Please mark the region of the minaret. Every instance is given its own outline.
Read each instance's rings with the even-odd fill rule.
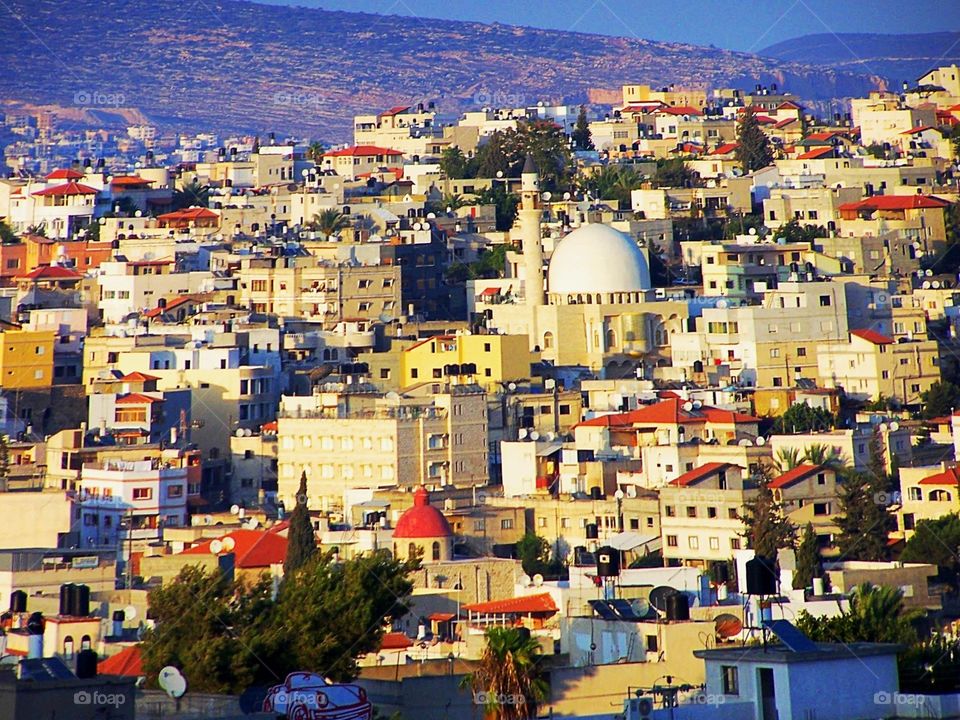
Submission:
[[[541,216],[539,178],[537,170],[532,158],[528,153],[523,167],[521,177],[521,202],[519,212],[523,258],[525,271],[525,301],[528,306],[540,306],[544,304],[544,285],[543,262],[541,239]]]

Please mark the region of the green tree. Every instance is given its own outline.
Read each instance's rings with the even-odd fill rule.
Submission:
[[[757,478],[757,494],[743,505],[744,513],[738,517],[744,524],[745,528],[743,534],[749,548],[753,549],[758,556],[776,559],[778,549],[791,548],[795,545],[796,530],[792,523],[784,516],[781,505],[775,500],[770,484],[770,471],[765,465],[760,471]]]
[[[886,478],[867,473],[848,472],[842,484],[839,495],[840,513],[835,522],[841,531],[837,538],[837,544],[842,558],[846,560],[879,561],[888,559],[888,532],[893,529],[893,519],[885,502],[887,495]]]
[[[793,218],[789,222],[782,225],[773,233],[777,238],[781,238],[788,243],[801,242],[811,242],[817,238],[827,237],[828,233],[825,227],[821,226],[807,225],[801,225],[797,219]]]
[[[509,153],[507,148],[506,131],[495,131],[488,137],[486,142],[480,145],[475,154],[477,169],[477,178],[495,178],[500,173],[505,176],[509,176],[511,165],[516,161]]]
[[[814,443],[805,448],[802,458],[804,463],[813,465],[830,467],[836,469],[842,469],[847,465],[847,461],[843,454],[839,452],[834,448],[822,443]]]
[[[916,522],[914,533],[906,543],[900,558],[903,562],[914,563],[932,563],[955,573],[960,567],[957,553],[960,546],[960,518],[955,512],[935,519],[926,519]],[[954,487],[955,492],[959,489]]]
[[[762,236],[765,231],[762,215],[749,214],[735,215],[726,220],[723,227],[723,235],[724,239],[734,239],[738,235],[744,235],[749,234],[751,229],[755,230],[757,234]]]
[[[836,425],[836,417],[824,408],[810,406],[805,403],[794,403],[781,415],[775,419],[772,427],[774,434],[784,434],[807,433],[813,431],[821,431],[833,429]]]
[[[504,183],[495,181],[490,187],[486,188],[478,194],[477,202],[482,205],[494,205],[496,228],[499,231],[511,230],[517,215],[520,198],[515,194],[508,191]]]
[[[287,550],[284,566],[284,576],[291,575],[308,563],[317,551],[315,535],[308,508],[307,478],[305,471],[302,472],[295,506],[290,516]]]
[[[928,694],[939,694],[956,693],[960,688],[960,639],[937,634],[923,641],[913,644],[899,657],[898,667],[901,692]]]
[[[322,157],[328,148],[325,144],[319,141],[314,141],[310,143],[305,156],[319,166],[322,162]]]
[[[469,173],[471,169],[471,163],[458,146],[452,146],[443,150],[439,163],[440,169],[443,176],[449,179],[460,179],[472,177]]]
[[[604,165],[583,180],[581,184],[582,188],[598,199],[603,200],[615,200],[622,206],[630,204],[632,190],[639,188],[645,180],[644,176],[631,166],[615,165]]]
[[[746,174],[769,166],[773,161],[773,152],[769,140],[760,126],[754,108],[745,108],[741,115],[737,125],[737,147],[734,155]]]
[[[0,220],[0,244],[14,244],[20,241],[18,236],[17,236],[6,222]]]
[[[317,231],[328,237],[333,236],[350,227],[350,218],[334,207],[322,210],[319,214],[314,215],[312,220],[309,224],[310,229]]]
[[[516,544],[517,556],[525,573],[530,576],[537,574],[543,574],[547,572],[550,558],[550,545],[548,541],[532,532],[528,531]]]
[[[573,163],[568,138],[560,126],[550,121],[542,120],[519,123],[516,130],[507,131],[505,142],[510,157],[512,174],[518,175],[527,156],[531,156],[538,171],[541,189],[553,192],[566,189],[571,185]]]
[[[819,547],[812,523],[807,523],[802,534],[796,553],[796,567],[793,577],[793,588],[798,590],[811,586],[814,578],[822,577],[822,568]]]
[[[541,653],[539,643],[521,628],[509,627],[493,627],[486,632],[486,647],[475,671],[464,678],[463,685],[472,689],[476,701],[482,701],[487,716],[505,720],[526,720],[537,717],[537,708],[546,699],[549,687],[541,675]]]
[[[193,178],[190,182],[182,187],[175,190],[172,199],[172,205],[174,209],[185,209],[191,207],[208,207],[210,187],[206,185],[201,184],[197,178]]]
[[[849,607],[836,616],[828,617],[814,617],[802,610],[797,619],[798,628],[815,642],[851,643],[860,642],[912,644],[918,639],[912,623],[922,615],[922,611],[908,610],[904,607],[902,590],[896,587],[864,583],[855,587],[850,597]]]
[[[784,473],[800,465],[802,461],[801,451],[797,448],[793,447],[785,447],[777,450],[775,461],[775,465],[780,473]]]
[[[921,394],[921,399],[923,407],[923,414],[926,419],[951,415],[954,409],[960,406],[960,387],[948,381],[939,381],[931,385],[929,389]]]
[[[571,135],[575,148],[582,151],[593,150],[595,149],[590,129],[585,106],[581,104],[575,127]]]
[[[657,188],[677,188],[690,187],[695,184],[696,177],[694,172],[688,168],[682,158],[673,158],[669,159],[659,158],[656,162],[657,166],[652,181]]]

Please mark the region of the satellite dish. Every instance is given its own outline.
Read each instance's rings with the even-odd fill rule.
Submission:
[[[898,422],[894,421],[889,424],[889,429],[892,433],[900,429],[900,425]]]
[[[236,437],[243,437],[244,435],[244,431],[242,428],[238,428],[234,433]]]
[[[637,498],[637,490],[636,486],[632,485],[626,485],[626,496],[629,498]]]
[[[932,287],[935,289],[939,289],[941,286],[941,282],[936,280],[932,282]]]
[[[236,515],[238,515],[240,510],[240,506],[236,504],[235,504],[231,506],[230,510],[231,514]]]
[[[162,689],[166,691],[169,696],[173,698],[179,698],[183,696],[186,690],[186,680],[175,666],[166,666],[160,672],[158,678],[158,683]]]
[[[888,429],[888,425],[885,423],[880,423],[878,427],[878,429],[882,432],[886,432]]]
[[[547,191],[542,194],[542,198],[545,202],[550,201],[552,197],[552,193],[548,191]]]
[[[529,587],[532,583],[532,579],[527,574],[523,574],[520,579],[520,583],[525,587]]]
[[[531,431],[529,435],[530,439],[536,441],[540,439],[540,433],[534,430],[535,431]]]
[[[224,551],[228,552],[232,551],[235,547],[235,541],[233,537],[227,536],[222,539],[221,544]]]
[[[542,575],[538,573],[534,575],[532,579],[534,586],[539,587],[543,586],[544,579]]]
[[[692,410],[693,410],[694,406],[692,402],[687,401],[682,406],[684,410],[688,412]]]
[[[756,446],[763,446],[766,444],[766,440],[767,439],[762,436],[758,436],[755,441]]]
[[[130,621],[136,618],[138,613],[136,607],[132,605],[128,605],[124,610],[124,621]]]
[[[680,593],[676,589],[668,586],[657,586],[650,592],[649,599],[649,603],[657,610],[662,613],[666,613],[667,602],[667,598]]]
[[[922,288],[925,289],[930,289],[932,285],[930,281],[924,281],[922,284]]]
[[[933,271],[932,269],[928,269],[925,271],[925,275],[929,277],[933,275]]]
[[[738,442],[738,445],[742,447],[747,447],[752,445],[752,444],[749,439],[744,438]]]
[[[551,432],[547,432],[544,437],[545,440],[549,441],[553,441],[556,437],[555,433]]]
[[[527,438],[528,432],[526,429],[520,429],[518,432],[518,437],[519,439],[523,439]]]
[[[260,524],[258,518],[250,518],[247,523],[245,527],[249,530],[254,530],[258,528]]]
[[[214,554],[220,554],[223,550],[223,545],[222,541],[218,539],[214,539],[210,544],[210,551]]]
[[[721,299],[717,301],[716,306],[719,309],[726,309],[729,305],[728,301],[724,300],[725,299]]]
[[[647,616],[651,607],[648,600],[641,598],[630,599],[629,603],[635,617],[642,618]]]
[[[693,403],[693,407],[694,409],[698,409],[702,408],[703,404],[702,401],[698,400],[694,400]]]
[[[385,394],[385,398],[392,401],[399,400],[400,396],[396,391],[390,391]]]
[[[755,227],[750,227],[748,233],[749,235],[754,236],[757,234],[757,231]]]
[[[507,387],[511,392],[516,390],[518,385],[514,382],[510,382]]]
[[[718,615],[715,619],[715,631],[718,636],[722,638],[729,638],[737,635],[743,630],[743,625],[740,619],[734,615],[727,613]]]

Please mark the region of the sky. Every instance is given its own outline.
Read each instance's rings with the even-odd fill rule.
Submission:
[[[257,0],[262,2],[328,9],[523,25],[708,45],[735,50],[756,51],[775,43],[806,34],[831,32],[910,33],[960,30],[960,2],[953,0],[506,0],[308,0]]]

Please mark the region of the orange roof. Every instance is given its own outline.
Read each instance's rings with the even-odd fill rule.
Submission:
[[[772,488],[782,488],[804,479],[816,473],[820,472],[824,467],[820,465],[802,464],[791,469],[770,481],[769,486]]]
[[[699,116],[702,114],[700,110],[690,106],[667,106],[657,110],[656,113],[664,113],[672,115],[688,115]]]
[[[878,332],[871,329],[858,329],[850,331],[851,335],[855,336],[877,345],[884,345],[893,344],[894,340]]]
[[[123,676],[130,677],[139,677],[145,675],[142,665],[142,659],[139,645],[133,645],[126,648],[114,655],[99,661],[97,665],[97,675],[104,675]]]
[[[818,147],[803,153],[797,156],[797,159],[815,159],[829,156],[836,149],[832,146],[825,146],[823,147]]]
[[[670,485],[684,487],[693,484],[725,469],[732,466],[732,463],[711,462],[687,472],[681,475],[668,483]]]
[[[189,302],[194,301],[194,298],[189,296],[181,296],[167,301],[166,306],[162,308],[158,306],[144,313],[144,316],[150,318],[154,318],[159,316],[172,309]]]
[[[776,123],[774,127],[778,129],[782,128],[792,123],[797,122],[796,118],[791,117],[780,121]]]
[[[232,539],[234,543],[235,566],[239,568],[261,568],[284,562],[287,549],[287,539],[274,533],[251,530],[236,530],[224,536]],[[213,538],[185,550],[180,554],[195,555],[206,555],[213,554],[210,547]]]
[[[728,154],[733,152],[738,148],[738,143],[728,142],[720,145],[708,154],[711,155],[717,155]]]
[[[918,134],[927,130],[935,129],[931,126],[926,126],[922,125],[910,129],[901,133],[907,135]]]
[[[709,422],[714,423],[751,423],[758,422],[758,417],[705,405],[697,409],[686,410],[680,398],[667,398],[653,404],[645,406],[629,412],[601,416],[579,423],[578,426],[625,427],[640,425],[680,424]]]
[[[548,592],[536,595],[524,596],[472,604],[463,606],[463,610],[483,614],[519,614],[556,613],[558,609],[552,597]]]
[[[369,157],[382,155],[391,156],[400,156],[404,153],[392,149],[369,145],[360,145],[324,153],[323,157],[345,157],[349,156],[356,157]]]
[[[410,106],[395,106],[380,114],[380,117],[387,117],[396,115],[404,112],[410,108]]]
[[[207,208],[195,207],[175,211],[158,216],[158,220],[186,220],[209,219],[216,219],[220,217],[217,214]]]
[[[804,137],[804,140],[823,141],[827,141],[840,134],[839,132],[833,131],[826,131],[822,132],[812,133]]]
[[[119,378],[120,381],[125,381],[142,382],[159,380],[159,377],[146,374],[136,370],[135,372],[129,373]]]
[[[134,175],[135,176],[118,176],[113,178],[111,182],[111,186],[138,186],[151,184],[155,181],[138,176]]]
[[[940,198],[927,195],[915,194],[911,195],[876,195],[857,202],[841,204],[838,210],[895,210],[918,209],[947,208],[951,203]]]
[[[924,485],[944,485],[954,487],[960,485],[960,471],[955,467],[927,477],[920,480],[919,484]]]
[[[408,648],[413,645],[413,641],[401,632],[388,632],[383,635],[380,646],[380,650],[400,650]]]
[[[116,404],[151,404],[157,402],[164,402],[163,398],[157,398],[140,393],[133,392],[124,395],[117,398]]]
[[[68,196],[91,195],[96,195],[99,191],[89,186],[72,181],[50,187],[32,193],[33,196]]]
[[[48,180],[62,179],[71,180],[76,180],[84,178],[84,174],[70,168],[61,168],[53,171],[44,178]]]
[[[83,278],[81,274],[68,268],[60,266],[41,266],[24,275],[16,276],[21,279],[42,280],[55,279],[78,279]]]

